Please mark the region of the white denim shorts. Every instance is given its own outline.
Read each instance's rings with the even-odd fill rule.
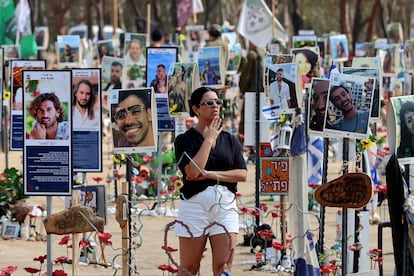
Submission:
[[[181,200],[177,217],[177,222],[175,225],[175,232],[178,237],[191,237],[190,230],[194,238],[204,235],[214,235],[228,232],[233,233],[239,233],[239,217],[235,195],[224,186],[218,185],[209,187],[205,190],[187,200]]]

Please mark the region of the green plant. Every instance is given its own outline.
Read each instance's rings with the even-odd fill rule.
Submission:
[[[8,214],[11,208],[11,204],[12,206],[21,200],[27,198],[25,194],[24,196],[23,176],[16,168],[12,167],[13,168],[5,168],[3,172],[0,175],[0,217]]]

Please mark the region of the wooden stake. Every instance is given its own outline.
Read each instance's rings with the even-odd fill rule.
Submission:
[[[114,37],[117,33],[118,23],[118,11],[117,4],[118,6],[117,0],[112,0],[112,4],[113,18],[113,35]]]
[[[286,217],[286,212],[285,214],[286,208],[286,196],[284,195],[280,195],[281,209],[281,236],[283,247],[283,252],[285,252],[286,240],[286,229],[287,227],[286,222],[287,224]]]
[[[149,35],[151,31],[151,4],[149,3],[147,3],[147,34]]]
[[[272,38],[276,37],[275,36],[275,19],[274,21],[275,13],[275,0],[272,0],[272,10],[271,8],[272,12]]]

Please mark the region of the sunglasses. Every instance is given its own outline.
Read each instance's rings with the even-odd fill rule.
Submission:
[[[128,113],[129,115],[129,113],[133,116],[138,116],[142,112],[143,106],[141,105],[134,105],[124,109],[122,109],[115,113],[115,115],[113,116],[116,121],[122,120],[126,119]]]
[[[207,100],[203,103],[200,103],[200,106],[205,105],[209,106],[213,106],[214,103],[219,106],[221,106],[223,104],[223,100],[221,99],[209,99],[211,100]]]

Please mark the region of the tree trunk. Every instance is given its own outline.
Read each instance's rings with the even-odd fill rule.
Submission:
[[[349,12],[349,8],[348,1],[346,0],[340,0],[339,4],[340,12],[340,25],[341,33],[346,35],[348,41],[348,45],[353,45],[353,40],[350,23],[349,16],[348,17]]]
[[[296,36],[299,33],[299,29],[300,31],[303,27],[303,19],[301,10],[302,2],[301,0],[295,0],[291,3],[293,4],[292,19],[292,25],[294,29],[293,32]]]
[[[367,30],[366,35],[365,41],[372,41],[373,37],[374,30],[374,26],[377,13],[379,9],[381,0],[376,0],[373,6],[371,15],[369,19],[369,22]]]

